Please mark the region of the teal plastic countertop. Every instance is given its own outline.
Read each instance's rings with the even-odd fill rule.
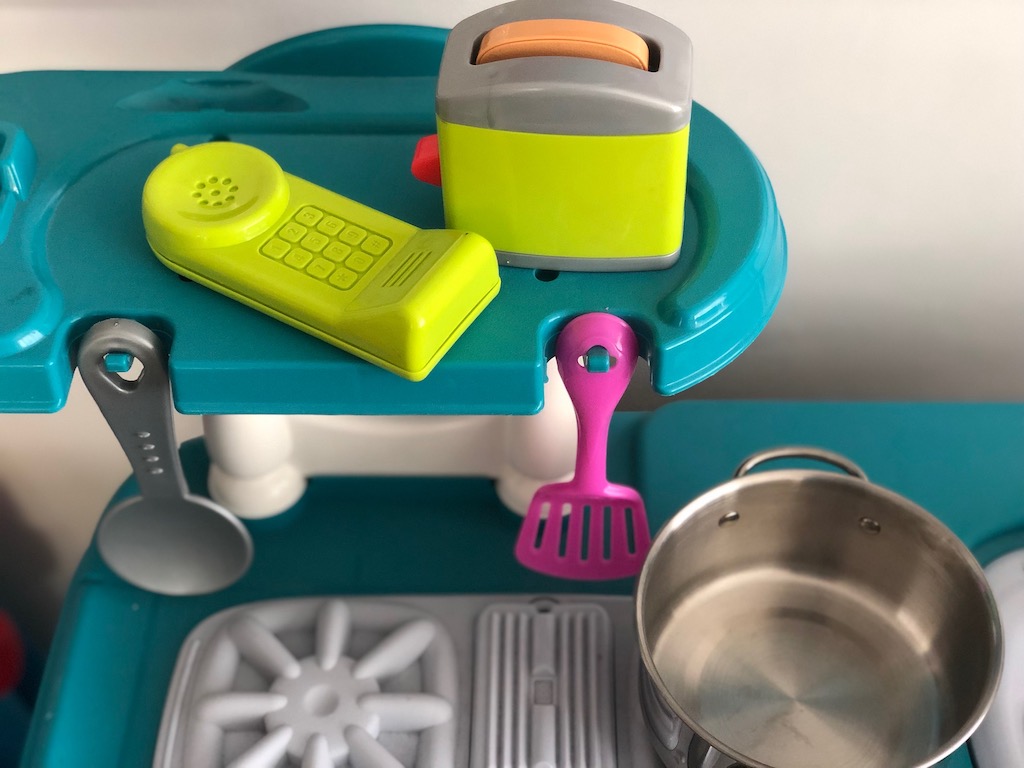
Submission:
[[[633,581],[591,584],[565,582],[525,571],[515,562],[513,547],[521,519],[501,506],[489,480],[457,478],[319,478],[313,479],[303,500],[281,516],[249,524],[257,547],[253,568],[243,579],[225,591],[202,597],[172,598],[149,594],[117,580],[90,547],[71,585],[50,656],[23,764],[24,768],[135,768],[150,764],[167,688],[181,642],[196,624],[225,607],[285,596],[581,592],[629,595]],[[915,501],[939,517],[974,550],[983,564],[1024,544],[1024,478],[1017,468],[1024,451],[1024,405],[734,403],[687,402],[669,405],[651,414],[619,414],[613,425],[610,471],[613,481],[635,483],[645,498],[653,529],[659,527],[679,508],[704,490],[728,480],[741,459],[758,450],[784,444],[814,445],[841,453],[862,466],[872,480]],[[193,490],[204,494],[208,462],[201,440],[185,445],[182,458]],[[972,768],[965,747],[942,764],[943,768]],[[134,492],[134,481],[120,490],[118,498]]]
[[[602,310],[627,318],[641,339],[641,352],[651,363],[654,390],[672,395],[712,375],[744,350],[766,324],[781,294],[786,264],[785,234],[769,181],[754,155],[722,121],[696,104],[692,116],[684,236],[680,260],[668,270],[632,273],[557,273],[502,267],[500,293],[424,382],[408,382],[172,273],[157,261],[146,243],[141,216],[141,189],[148,174],[175,144],[230,138],[267,150],[285,170],[421,227],[444,226],[440,190],[413,178],[409,166],[418,139],[435,131],[434,90],[446,30],[417,27],[376,26],[335,29],[289,40],[253,55],[224,72],[28,72],[0,76],[0,266],[0,413],[57,411],[66,399],[77,342],[92,323],[111,316],[135,318],[156,330],[170,347],[170,369],[177,409],[186,413],[532,413],[541,407],[546,362],[560,326],[579,313]]]

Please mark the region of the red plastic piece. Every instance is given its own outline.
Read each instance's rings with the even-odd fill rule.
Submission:
[[[411,171],[414,177],[421,181],[441,187],[441,172],[437,134],[422,137],[417,143],[411,165]]]
[[[19,633],[14,623],[6,613],[0,612],[0,696],[4,696],[11,692],[21,680],[24,673],[25,661],[24,651]]]

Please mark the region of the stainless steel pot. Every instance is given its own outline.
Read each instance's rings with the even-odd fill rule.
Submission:
[[[937,519],[903,497],[871,483],[858,467],[837,454],[801,447],[765,451],[743,462],[732,480],[703,494],[678,512],[657,535],[637,585],[637,611],[644,713],[664,764],[680,768],[926,768],[948,756],[970,736],[991,704],[1002,667],[1002,636],[996,607],[982,570],[965,545]],[[809,458],[835,465],[848,474],[806,469],[781,469],[748,475],[755,466],[778,458]]]

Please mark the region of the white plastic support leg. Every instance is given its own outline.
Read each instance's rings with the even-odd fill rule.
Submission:
[[[568,478],[573,469],[576,445],[575,413],[553,361],[549,362],[544,408],[532,416],[342,416],[214,415],[204,417],[205,436],[211,460],[209,484],[212,497],[242,518],[264,518],[283,512],[302,497],[308,477],[320,475],[480,476],[496,478],[498,495],[511,510],[524,514],[537,487]]]
[[[219,415],[203,417],[205,439],[211,462],[208,480],[211,496],[230,510],[243,517],[260,518],[275,515],[291,507],[304,494],[307,484],[306,477],[294,461],[294,446],[292,428],[288,416],[270,415]]]
[[[577,439],[575,410],[558,373],[556,364],[553,358],[548,364],[544,396],[544,408],[535,415],[506,417],[504,462],[497,476],[497,490],[499,497],[506,506],[524,516],[535,491],[544,484],[568,479],[572,474],[576,451]]]

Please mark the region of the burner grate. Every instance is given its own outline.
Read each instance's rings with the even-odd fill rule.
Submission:
[[[405,605],[330,598],[275,601],[230,609],[207,619],[193,631],[183,648],[165,713],[155,768],[437,768],[452,766],[454,750],[457,678],[455,649],[446,629],[427,614]]]
[[[477,623],[476,664],[474,672],[473,765],[497,768],[519,768],[526,766],[612,768],[616,765],[614,661],[613,633],[608,613],[598,605],[585,603],[564,604],[543,601],[526,604],[496,604],[483,611]]]

